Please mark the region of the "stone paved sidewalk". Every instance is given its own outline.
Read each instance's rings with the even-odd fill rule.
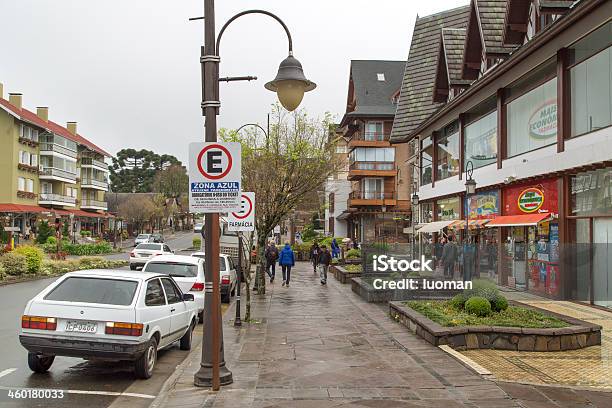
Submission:
[[[234,383],[216,392],[193,387],[193,374],[198,370],[201,350],[196,348],[167,383],[151,407],[433,407],[596,407],[609,407],[611,394],[504,383],[499,385],[476,374],[449,355],[412,334],[389,318],[385,307],[364,302],[350,291],[349,285],[340,285],[331,276],[327,286],[322,286],[307,264],[301,263],[294,269],[290,288],[281,287],[278,281],[267,287],[267,296],[253,300],[253,317],[260,320],[237,329],[232,326],[233,306],[224,316],[225,359],[234,376]]]

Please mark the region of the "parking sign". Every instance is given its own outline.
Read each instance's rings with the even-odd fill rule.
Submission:
[[[243,192],[241,195],[241,210],[236,212],[230,212],[227,217],[228,229],[230,231],[255,231],[255,192]]]
[[[236,142],[223,143],[217,142],[191,143],[189,147],[189,201],[190,211],[194,213],[215,213],[239,210],[241,201],[241,144]]]

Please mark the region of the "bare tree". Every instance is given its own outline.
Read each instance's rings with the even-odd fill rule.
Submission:
[[[155,206],[150,198],[143,194],[132,194],[123,202],[118,206],[118,215],[123,219],[134,224],[137,232],[142,232],[143,225],[146,221],[150,221],[155,212]]]
[[[259,294],[265,293],[265,260],[263,256],[267,240],[274,228],[294,210],[302,200],[318,189],[337,168],[334,147],[328,136],[332,122],[331,115],[327,114],[323,119],[314,119],[309,117],[304,109],[289,113],[276,104],[272,111],[273,124],[267,137],[263,137],[255,129],[239,133],[221,129],[221,138],[226,141],[239,141],[242,145],[242,158],[243,190],[256,192],[256,225],[259,265],[255,279],[255,285]]]

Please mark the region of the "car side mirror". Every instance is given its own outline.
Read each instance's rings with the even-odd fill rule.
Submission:
[[[195,301],[194,295],[192,294],[183,294],[183,301]]]

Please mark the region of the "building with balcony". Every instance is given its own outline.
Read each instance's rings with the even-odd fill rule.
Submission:
[[[49,109],[45,107],[38,107],[35,113],[23,108],[23,95],[16,93],[9,94],[8,100],[4,98],[3,87],[0,83],[0,140],[3,148],[0,152],[0,215],[4,216],[5,225],[18,226],[24,232],[28,226],[32,228],[39,219],[44,218],[53,219],[57,217],[71,218],[74,232],[84,228],[100,231],[109,217],[104,195],[108,188],[108,168],[104,159],[111,157],[108,153],[77,133],[77,122],[68,122],[65,127],[49,120]]]
[[[346,215],[346,211],[348,207],[348,198],[351,191],[351,183],[348,179],[348,148],[347,141],[338,129],[338,124],[331,128],[329,133],[330,145],[334,146],[335,152],[335,157],[338,163],[338,168],[328,179],[325,184],[325,233],[330,236],[341,237],[347,237],[348,233]]]
[[[461,243],[466,261],[455,268],[456,276],[493,279],[498,284],[548,297],[589,303],[612,308],[612,267],[609,261],[612,245],[612,70],[612,2],[595,0],[559,1],[472,0],[468,6],[417,19],[391,138],[392,145],[408,145],[413,152],[409,160],[419,169],[418,186],[421,246],[426,255],[433,250],[427,246],[442,235],[454,235]],[[467,194],[465,182],[470,179],[476,183],[475,193]]]
[[[392,146],[389,139],[395,113],[397,100],[405,67],[404,61],[353,60],[350,67],[347,102],[345,114],[338,128],[338,135],[346,141],[348,162],[346,178],[350,184],[350,191],[347,198],[346,207],[335,219],[347,221],[347,236],[363,244],[377,241],[396,242],[406,242],[408,238],[404,233],[405,222],[409,215],[409,192],[401,187],[409,178],[410,170],[405,163],[407,149],[403,146]]]

